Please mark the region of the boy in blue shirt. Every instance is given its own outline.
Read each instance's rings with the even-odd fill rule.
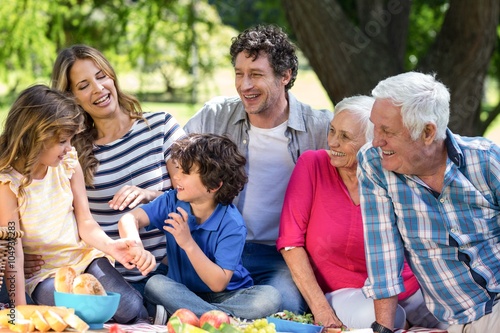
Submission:
[[[254,285],[249,273],[242,265],[241,257],[247,232],[242,216],[232,202],[234,198],[241,191],[247,180],[245,169],[245,158],[239,153],[236,145],[227,137],[211,134],[193,134],[172,144],[171,156],[178,170],[173,179],[177,187],[165,193],[151,202],[124,215],[119,222],[120,237],[129,237],[140,241],[138,231],[141,227],[156,228],[164,231],[166,236],[168,267],[167,275],[156,275],[150,278],[145,287],[145,297],[150,303],[162,305],[170,315],[180,308],[187,308],[199,316],[205,312],[216,309],[221,310],[235,317],[250,319],[262,318],[278,311],[281,305],[281,296],[275,288],[267,285]],[[152,258],[140,258],[136,260],[152,260]]]

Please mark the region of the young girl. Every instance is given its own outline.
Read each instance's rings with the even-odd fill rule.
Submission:
[[[121,293],[121,301],[114,318],[116,322],[125,323],[147,317],[141,295],[124,280],[120,273],[116,271],[106,256],[111,256],[128,268],[137,267],[146,275],[155,265],[154,257],[140,245],[130,240],[113,240],[107,236],[91,216],[85,190],[83,173],[77,159],[76,151],[71,145],[71,139],[83,127],[83,115],[78,106],[72,99],[43,85],[35,85],[22,92],[9,111],[0,141],[0,226],[13,226],[24,231],[24,236],[15,246],[15,261],[8,264],[6,276],[10,278],[9,285],[15,285],[16,289],[10,296],[15,305],[26,303],[25,289],[37,304],[54,305],[54,275],[58,268],[71,265],[77,273],[90,272],[101,282],[106,290]],[[39,271],[25,281],[23,263],[25,254],[35,253],[43,255],[44,264]]]

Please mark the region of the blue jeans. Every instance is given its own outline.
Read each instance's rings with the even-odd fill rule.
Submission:
[[[199,316],[208,311],[213,310],[220,310],[233,316],[244,319],[255,319],[265,317],[278,311],[281,301],[280,293],[274,288],[270,286],[254,286],[247,288],[231,291],[207,293],[195,293],[190,290],[183,284],[177,282],[163,275],[154,275],[147,281],[145,289],[145,297],[150,303],[163,305],[166,310],[170,315],[180,308],[185,308],[189,309]]]
[[[147,310],[149,316],[154,318],[156,313],[156,304],[153,304],[147,300],[144,296],[145,285],[150,278],[155,275],[159,274],[163,275],[167,275],[168,271],[168,267],[165,263],[160,263],[154,271],[149,273],[147,277],[146,277],[141,280],[133,282],[129,281],[132,287],[133,287],[143,296],[144,304]]]
[[[270,285],[276,288],[280,293],[282,297],[282,306],[279,311],[286,310],[291,311],[297,314],[303,314],[308,310],[308,306],[294,282],[289,269],[280,252],[278,252],[275,246],[271,246],[260,244],[246,242],[242,256],[243,265],[250,273],[254,281],[255,285]]]
[[[148,279],[155,275],[159,274],[163,275],[167,275],[168,271],[168,267],[165,263],[160,263],[156,269],[148,274],[148,276],[138,281],[129,281],[130,285],[136,289],[140,294],[144,296],[144,291],[146,283]]]
[[[14,307],[15,305],[16,304],[12,303],[9,297],[9,293],[7,289],[7,284],[9,283],[5,280],[5,276],[1,276],[0,279],[2,280],[2,284],[0,290],[0,303],[5,304],[5,305],[10,307]],[[26,298],[27,304],[34,304],[29,295],[26,292]]]
[[[94,275],[101,283],[106,291],[119,293],[121,296],[118,308],[112,319],[121,324],[133,323],[139,319],[147,319],[148,317],[146,309],[143,304],[143,299],[139,292],[135,290],[111,264],[107,258],[97,258],[88,266],[85,272]],[[54,278],[49,278],[39,283],[31,295],[33,300],[37,304],[49,305],[51,306],[55,305],[54,296]]]

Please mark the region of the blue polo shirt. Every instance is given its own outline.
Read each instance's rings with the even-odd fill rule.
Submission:
[[[168,277],[175,281],[183,284],[193,292],[212,292],[208,286],[200,279],[184,250],[178,246],[174,237],[162,228],[170,212],[177,212],[177,207],[183,208],[188,214],[188,223],[192,237],[209,259],[224,269],[234,271],[233,275],[226,289],[228,291],[249,287],[253,285],[253,281],[249,273],[242,265],[241,256],[245,242],[247,230],[243,218],[235,206],[218,204],[211,216],[203,224],[197,224],[189,203],[177,199],[177,190],[169,190],[151,202],[141,207],[149,217],[150,223],[148,230],[157,229],[162,230],[166,236],[166,249],[168,261]]]

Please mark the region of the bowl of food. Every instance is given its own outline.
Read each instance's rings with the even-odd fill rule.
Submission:
[[[306,333],[321,333],[324,327],[312,323],[312,314],[310,317],[301,315],[294,315],[292,312],[287,311],[275,314],[266,318],[269,323],[274,323],[277,332],[283,332]]]
[[[54,291],[55,306],[63,306],[68,308],[72,308],[75,310],[75,314],[88,324],[90,329],[103,329],[103,324],[111,319],[117,311],[121,295],[113,292],[107,292],[106,295],[100,295],[78,294]]]

